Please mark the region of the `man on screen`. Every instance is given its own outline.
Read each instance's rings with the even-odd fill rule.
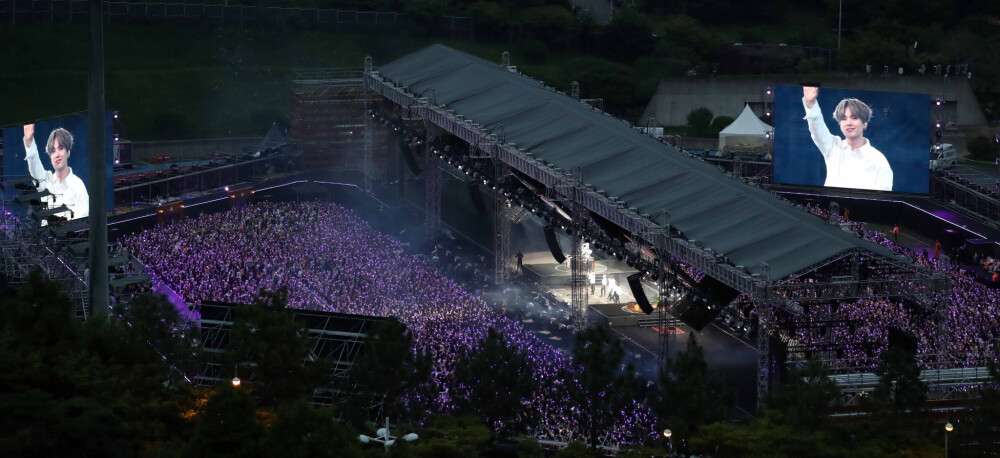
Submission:
[[[853,98],[843,99],[834,110],[834,117],[839,124],[844,138],[832,135],[823,119],[817,100],[819,88],[805,86],[803,90],[803,103],[806,114],[804,118],[807,122],[811,137],[824,158],[826,166],[826,179],[824,186],[833,187],[891,191],[893,186],[893,172],[884,155],[872,146],[864,134],[872,115],[872,110],[864,102]]]
[[[85,185],[81,179],[74,174],[68,164],[73,144],[73,138],[71,133],[65,129],[61,128],[54,129],[50,134],[45,148],[54,171],[45,170],[39,156],[38,148],[34,139],[34,124],[24,125],[24,142],[26,154],[25,160],[27,164],[30,175],[39,181],[39,190],[47,190],[53,195],[44,197],[44,201],[52,207],[65,204],[69,211],[53,215],[67,220],[87,217],[89,213],[89,196]]]

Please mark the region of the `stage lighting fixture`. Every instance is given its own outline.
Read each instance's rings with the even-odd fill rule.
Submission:
[[[114,112],[113,110],[113,119],[118,119],[119,117],[119,113],[116,109]]]
[[[935,99],[935,105],[937,106],[941,106],[943,104],[943,100],[939,98]]]
[[[768,86],[765,90],[766,95],[770,96],[771,94],[772,96],[772,89],[769,87]]]

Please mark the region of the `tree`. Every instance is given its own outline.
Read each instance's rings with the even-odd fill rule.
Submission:
[[[990,139],[984,136],[977,136],[967,142],[967,148],[971,157],[978,160],[991,160],[996,159],[998,153],[1000,153],[1000,145],[994,139]]]
[[[837,384],[828,377],[829,373],[828,369],[822,362],[810,359],[803,368],[792,369],[789,374],[789,381],[771,394],[767,406],[781,414],[781,422],[795,428],[805,428],[820,427],[829,423],[830,415],[834,412],[839,400],[841,392]]]
[[[605,29],[605,38],[603,42],[607,58],[617,61],[626,63],[634,61],[637,57],[649,55],[653,52],[655,41],[648,19],[631,9],[623,9],[615,15]]]
[[[578,421],[587,435],[588,444],[592,450],[600,443],[601,433],[610,433],[620,419],[616,412],[620,412],[634,399],[639,395],[640,388],[636,379],[634,367],[630,364],[621,370],[624,354],[624,348],[621,341],[613,338],[607,325],[584,329],[576,334],[572,352],[574,362],[582,368],[577,381],[569,383],[570,396],[573,404],[579,408]],[[566,376],[565,380],[571,380],[572,376]]]
[[[538,387],[531,361],[522,354],[509,347],[502,334],[491,327],[477,349],[456,365],[455,375],[459,384],[468,390],[468,398],[461,400],[466,406],[479,413],[491,427],[498,428],[501,435],[505,432],[514,433],[520,432],[526,425],[522,420],[528,418],[524,400],[531,398]]]
[[[675,359],[669,361],[659,375],[659,389],[653,403],[656,411],[674,433],[675,448],[694,435],[702,425],[722,420],[733,406],[735,398],[719,376],[708,372],[702,349],[698,344],[695,334],[691,333],[689,338],[686,350],[678,354]]]
[[[285,308],[287,301],[287,290],[283,288],[275,292],[262,292],[257,302],[249,306],[236,308],[234,312],[234,320],[230,334],[231,356],[239,370],[250,383],[254,392],[260,399],[262,406],[273,407],[308,395],[331,373],[328,362],[312,354],[313,341],[304,324],[293,320],[293,311]]]
[[[168,363],[171,370],[166,371],[170,386],[183,386],[186,382],[183,376],[192,374],[196,371],[200,356],[195,342],[198,330],[193,328],[192,323],[185,322],[175,307],[162,295],[142,295],[126,304],[120,304],[115,307],[115,314],[122,319],[118,321],[125,341],[115,346],[121,349],[139,349],[150,347]]]
[[[533,37],[543,42],[550,47],[563,50],[569,43],[569,29],[574,21],[573,14],[566,7],[558,5],[546,5],[527,9],[520,11],[521,19],[525,28]]]
[[[74,318],[71,304],[57,284],[48,280],[37,271],[30,274],[27,281],[13,297],[0,301],[0,412],[0,427],[5,433],[0,442],[0,456],[125,456],[138,454],[158,442],[168,440],[184,433],[185,429],[178,413],[188,391],[164,387],[169,373],[159,356],[144,339],[137,338],[139,331],[130,328],[115,317],[93,318],[84,323]]]
[[[195,432],[191,440],[183,449],[181,455],[186,458],[208,457],[233,457],[248,458],[265,456],[259,446],[260,440],[264,433],[264,428],[257,420],[257,404],[252,394],[241,388],[235,388],[226,383],[218,384],[215,391],[209,398],[197,416]]]
[[[714,118],[711,124],[711,128],[712,136],[718,136],[720,132],[734,122],[734,118],[727,116],[719,116]]]
[[[404,324],[395,318],[390,317],[372,327],[362,354],[355,361],[349,375],[354,384],[359,390],[352,399],[355,407],[350,411],[362,418],[352,418],[355,422],[364,422],[369,415],[367,408],[370,399],[379,399],[383,403],[385,415],[397,420],[406,410],[402,398],[404,394],[417,392],[430,378],[430,358],[425,354],[416,354],[413,345],[413,337]],[[420,399],[411,399],[412,403]]]
[[[324,457],[337,458],[358,458],[362,456],[361,449],[357,436],[347,428],[334,421],[334,415],[328,408],[316,408],[307,400],[303,398],[279,408],[275,413],[275,417],[261,442],[262,455],[273,457],[282,456],[320,458]]]
[[[862,33],[855,40],[845,43],[840,60],[841,68],[848,71],[858,73],[865,72],[865,65],[871,65],[873,74],[881,73],[884,66],[888,65],[891,73],[903,59],[903,46],[889,41],[876,34]]]
[[[687,116],[688,135],[691,137],[707,137],[711,136],[711,123],[714,117],[713,111],[705,107],[700,107],[690,112]]]
[[[892,413],[899,415],[906,412],[922,409],[926,400],[927,384],[920,379],[921,372],[914,354],[895,348],[890,347],[881,353],[879,365],[874,371],[880,379],[873,394],[875,399],[888,405]]]
[[[426,426],[420,429],[418,440],[407,445],[415,457],[442,458],[453,457],[458,458],[480,456],[486,455],[490,450],[491,429],[485,426],[479,418],[458,415],[454,416],[437,415],[430,418]],[[401,435],[404,430],[399,430]]]

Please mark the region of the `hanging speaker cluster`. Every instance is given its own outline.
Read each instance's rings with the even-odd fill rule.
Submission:
[[[636,300],[640,308],[644,313],[649,314],[653,313],[653,308],[644,292],[641,282],[642,273],[636,273],[627,277],[627,280],[632,293]]]
[[[545,238],[552,255],[557,264],[561,264],[565,262],[566,258],[562,251],[562,250],[558,243],[555,232],[555,227],[552,225],[548,225],[544,227]]]

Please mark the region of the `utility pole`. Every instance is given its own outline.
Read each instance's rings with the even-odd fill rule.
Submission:
[[[88,101],[89,135],[89,174],[90,178],[89,221],[89,259],[90,275],[88,289],[89,302],[94,316],[106,316],[109,312],[109,283],[107,263],[107,187],[105,121],[105,74],[103,13],[101,0],[88,0],[88,11],[90,22],[90,53]]]

